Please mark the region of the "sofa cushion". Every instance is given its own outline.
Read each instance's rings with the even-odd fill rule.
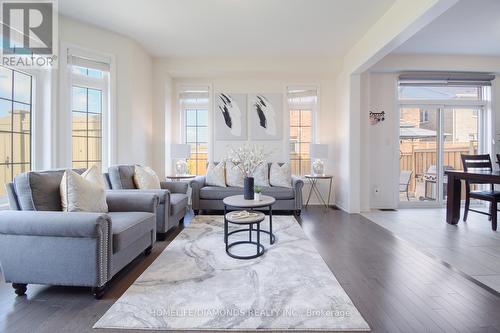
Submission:
[[[200,198],[207,200],[221,200],[226,197],[234,195],[243,194],[243,189],[236,187],[228,187],[224,188],[212,186],[206,186],[200,189]],[[262,194],[272,196],[278,200],[294,199],[294,192],[293,188],[279,187],[262,187]]]
[[[177,214],[186,208],[188,204],[188,196],[187,194],[179,193],[171,193],[170,196],[170,215],[175,215]]]
[[[200,199],[216,200],[220,200],[225,198],[225,197],[234,195],[243,194],[243,188],[235,187],[227,187],[209,186],[205,186],[200,189]]]
[[[161,189],[160,181],[154,170],[149,167],[144,167],[136,165],[134,169],[134,174],[133,178],[136,188],[141,189]]]
[[[225,166],[226,182],[227,186],[229,187],[233,186],[234,187],[243,187],[244,185],[244,176],[241,170],[235,163],[228,161],[227,161]]]
[[[17,175],[14,179],[14,186],[20,208],[22,210],[55,211],[61,211],[62,209],[60,191],[60,184],[65,170],[51,170],[53,171],[28,172]],[[73,169],[76,173],[81,174],[86,170],[84,169]]]
[[[218,164],[210,162],[208,165],[206,174],[205,179],[206,184],[210,186],[226,187],[225,172],[225,164],[223,163],[218,163]]]
[[[60,186],[60,192],[63,211],[72,212],[108,212],[108,207],[106,201],[106,194],[101,173],[95,165],[80,175],[71,170],[67,170],[64,174]]]
[[[263,187],[262,190],[262,194],[271,196],[278,200],[282,200],[293,199],[295,198],[294,188],[282,187],[273,186],[271,187]]]
[[[111,217],[112,224],[113,254],[125,248],[155,228],[156,224],[155,215],[151,213],[143,212],[111,212],[107,214]]]
[[[113,166],[108,168],[109,178],[112,189],[137,189],[134,182],[135,166],[133,165],[120,165],[118,166]]]
[[[277,163],[272,163],[270,170],[270,174],[269,178],[271,186],[286,187],[291,187],[291,171],[289,163],[285,163],[281,165]]]

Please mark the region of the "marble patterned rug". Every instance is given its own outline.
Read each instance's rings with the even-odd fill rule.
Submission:
[[[192,221],[179,235],[95,324],[93,328],[146,329],[150,330],[247,331],[370,331],[369,327],[294,218],[290,216],[273,216],[273,229],[277,241],[270,247],[268,237],[261,237],[266,250],[263,256],[249,260],[233,259],[226,254],[223,239],[223,216],[196,216]],[[241,244],[238,252],[255,251],[255,246],[248,248]],[[241,237],[248,237],[246,232],[234,235],[231,241]],[[267,216],[262,228],[268,229]]]

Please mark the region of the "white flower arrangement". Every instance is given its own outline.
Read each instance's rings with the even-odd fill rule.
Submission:
[[[252,177],[254,172],[258,166],[265,162],[266,158],[271,154],[265,151],[264,146],[260,145],[255,145],[245,144],[237,148],[235,148],[230,146],[228,154],[225,160],[233,163],[240,171],[245,177]]]

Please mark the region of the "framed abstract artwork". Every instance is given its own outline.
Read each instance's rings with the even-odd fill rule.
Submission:
[[[222,141],[245,140],[247,139],[247,94],[231,94],[222,92],[215,94],[214,104],[214,125],[215,139]]]
[[[250,140],[282,140],[283,124],[283,94],[279,93],[260,93],[258,94],[249,94],[249,108]]]

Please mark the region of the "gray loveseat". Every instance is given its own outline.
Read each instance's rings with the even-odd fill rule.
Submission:
[[[205,180],[205,176],[198,176],[190,182],[192,190],[192,207],[196,215],[201,210],[223,210],[224,206],[222,200],[226,197],[234,195],[243,194],[243,188],[239,187],[219,187],[206,185]],[[302,207],[302,190],[304,183],[299,177],[292,176],[291,184],[291,188],[270,186],[262,188],[262,194],[272,196],[277,200],[273,206],[273,210],[284,211],[293,211],[295,215],[300,215]],[[268,171],[269,173],[270,164],[268,164]]]
[[[133,177],[135,170],[134,165],[121,165],[110,167],[105,175],[109,188],[113,190],[128,191],[144,193],[155,193],[159,198],[159,205],[157,211],[157,223],[156,227],[158,240],[165,240],[167,231],[178,226],[183,220],[187,210],[188,204],[188,197],[187,192],[188,188],[188,184],[184,182],[170,182],[162,181],[160,184],[162,189],[154,190],[140,190],[136,188]]]
[[[39,284],[92,287],[94,295],[98,298],[102,296],[110,279],[125,266],[142,253],[149,254],[155,241],[156,232],[155,213],[159,198],[153,194],[140,194],[112,192],[107,192],[108,213],[62,212],[59,186],[64,170],[23,173],[15,177],[14,182],[6,185],[11,211],[0,211],[0,265],[6,282],[11,282],[17,295],[25,294],[27,284]]]

